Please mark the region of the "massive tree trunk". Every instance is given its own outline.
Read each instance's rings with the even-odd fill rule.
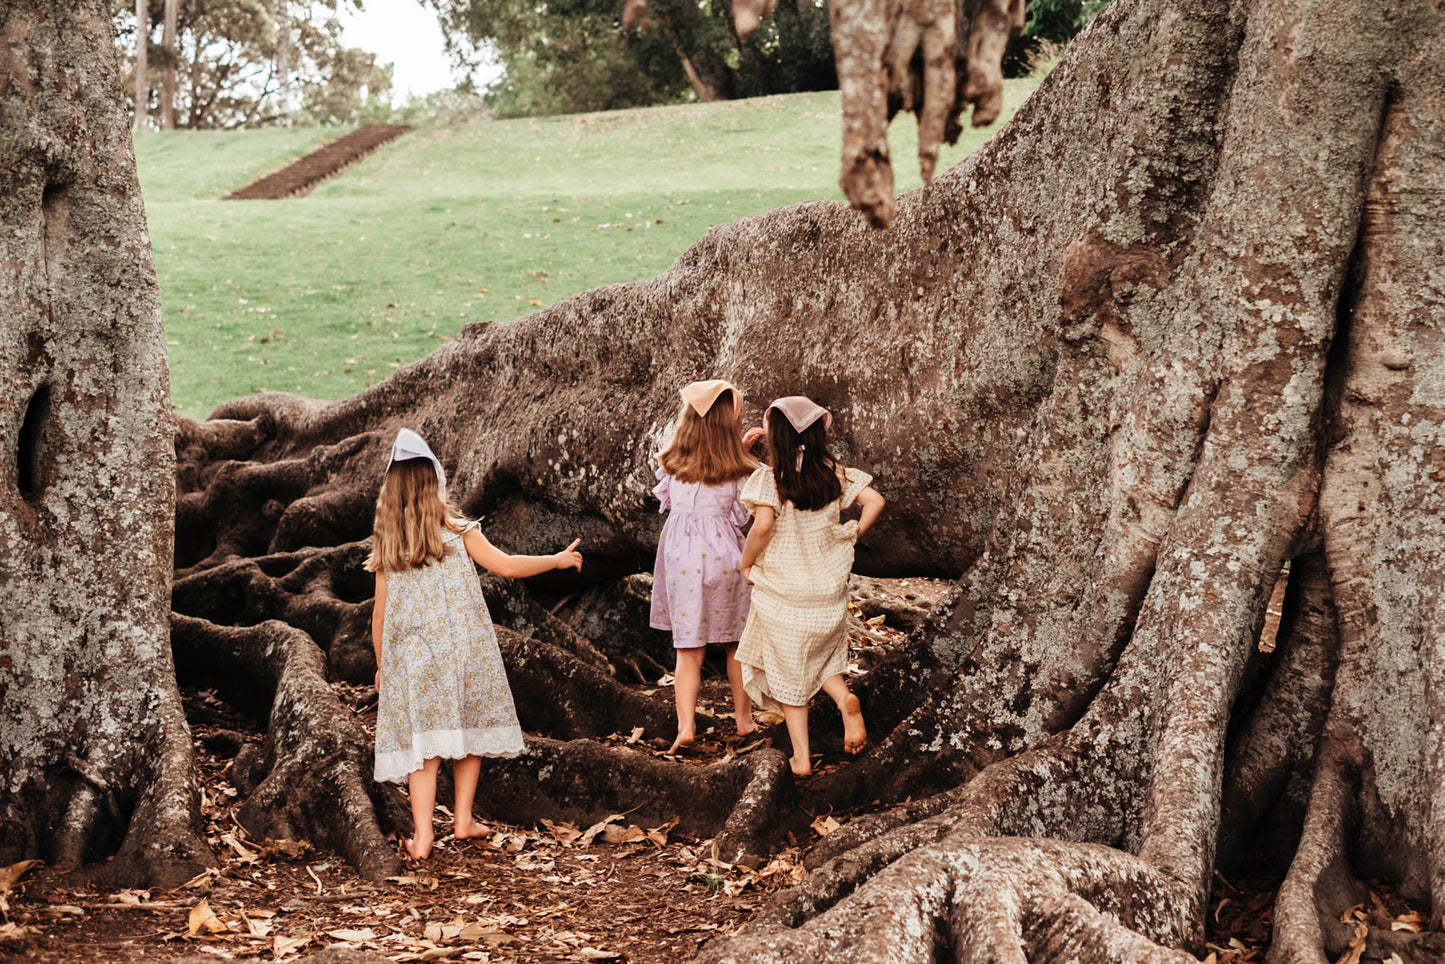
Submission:
[[[435,441],[462,505],[508,548],[539,551],[581,534],[590,552],[584,579],[598,581],[645,567],[656,529],[648,471],[681,383],[704,374],[737,378],[754,401],[803,391],[834,409],[843,458],[876,473],[891,512],[859,550],[859,568],[878,574],[963,573],[955,592],[895,659],[861,681],[877,742],[867,757],[797,789],[777,765],[732,782],[747,818],[710,818],[730,857],[796,824],[800,808],[912,799],[833,834],[812,855],[813,874],[739,934],[706,950],[708,960],[1178,960],[1202,948],[1204,908],[1216,860],[1236,867],[1257,851],[1255,830],[1279,827],[1313,771],[1303,835],[1280,901],[1277,960],[1319,961],[1353,935],[1337,915],[1362,895],[1362,877],[1392,880],[1406,896],[1445,911],[1445,712],[1439,612],[1441,432],[1445,424],[1439,261],[1445,222],[1445,17],[1432,2],[1335,3],[1126,0],[1110,6],[1004,132],[927,190],[900,198],[891,232],[872,232],[840,204],[806,204],[715,229],[656,281],[593,291],[511,325],[474,325],[433,355],[356,398],[328,405],[273,394],[231,403],[183,431],[178,588],[225,567],[245,586],[230,617],[337,608],[319,632],[335,669],[365,678],[362,590],[345,603],[316,580],[276,578],[296,558],[364,538],[391,430],[408,423]],[[497,767],[493,806],[516,799],[518,767],[544,783],[575,744],[550,744],[534,763]],[[1255,645],[1281,569],[1289,580],[1280,646],[1266,654]],[[632,774],[599,767],[577,748],[575,770],[609,803]],[[1409,961],[1439,953],[1440,933],[1372,936]]]
[[[842,204],[804,204],[714,229],[655,281],[597,289],[509,325],[477,325],[373,389],[338,403],[267,394],[222,405],[206,423],[182,423],[179,446],[174,639],[183,676],[224,678],[268,725],[267,747],[236,765],[256,803],[242,815],[269,832],[317,833],[373,875],[386,871],[384,828],[405,814],[365,779],[354,735],[331,723],[323,674],[369,680],[369,582],[359,566],[391,434],[403,423],[423,432],[449,467],[451,493],[507,549],[549,551],[581,535],[589,558],[580,580],[489,588],[512,676],[535,752],[489,768],[478,804],[501,815],[584,814],[632,807],[716,837],[725,858],[757,852],[822,809],[883,801],[883,811],[832,834],[809,856],[813,872],[741,932],[704,950],[710,961],[1164,961],[1200,951],[1212,868],[1283,853],[1275,959],[1315,963],[1339,952],[1355,931],[1338,918],[1378,878],[1440,917],[1445,908],[1445,658],[1440,618],[1445,286],[1445,15],[1433,0],[1118,0],[1081,36],[1042,88],[980,152],[892,208],[893,229],[873,232]],[[607,673],[608,638],[585,639],[532,597],[537,593],[607,593],[597,584],[646,567],[658,528],[649,470],[682,383],[705,374],[737,379],[752,402],[801,391],[833,408],[841,457],[874,473],[891,509],[859,550],[859,568],[877,574],[962,574],[954,593],[911,637],[906,650],[859,681],[876,744],[862,759],[796,786],[778,749],[765,749],[711,769],[624,755],[586,738],[634,726],[666,736],[667,706]],[[1445,934],[1369,933],[1371,955],[1438,960]],[[1278,647],[1255,645],[1282,569],[1287,580]],[[822,752],[838,751],[837,722],[819,713]]]
[[[105,868],[110,879],[174,881],[193,874],[211,859],[198,834],[198,803],[189,734],[172,672],[167,620],[174,492],[172,430],[160,305],[115,59],[109,8],[99,3],[29,2],[0,5],[0,272],[0,698],[0,863],[34,855],[70,867],[114,856]]]

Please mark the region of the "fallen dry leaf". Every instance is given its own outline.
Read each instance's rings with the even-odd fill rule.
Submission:
[[[5,894],[10,892],[23,876],[27,872],[33,868],[41,865],[43,861],[36,859],[30,859],[11,864],[0,871],[0,894]]]
[[[1396,931],[1421,932],[1426,922],[1424,916],[1417,911],[1411,910],[1398,916],[1391,922],[1391,930]]]
[[[203,931],[208,934],[227,932],[229,929],[215,914],[210,906],[207,898],[202,898],[197,904],[192,907],[188,915],[188,931],[191,936],[201,936]]]
[[[594,839],[610,825],[623,819],[624,814],[612,814],[603,820],[593,825],[585,832],[582,835],[578,842],[584,847],[590,846]]]
[[[281,935],[276,935],[273,941],[273,956],[278,959],[297,953],[303,947],[310,942],[311,937],[300,937],[294,938]]]
[[[609,960],[618,959],[623,956],[621,953],[596,949],[591,947],[585,947],[576,952],[578,957],[588,960]]]
[[[232,833],[223,833],[220,839],[230,847],[235,852],[242,863],[248,865],[259,863],[260,855],[247,847]]]
[[[340,929],[328,931],[327,935],[337,940],[347,942],[358,942],[376,940],[376,935],[371,928],[357,929]]]
[[[554,822],[544,818],[541,822],[554,839],[565,846],[569,846],[576,840],[582,836],[582,832],[575,825],[565,822]]]
[[[830,815],[820,815],[810,824],[811,828],[821,836],[825,837],[840,828],[841,824]]]

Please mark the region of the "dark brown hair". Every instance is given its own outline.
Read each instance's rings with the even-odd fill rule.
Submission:
[[[684,402],[671,438],[659,457],[663,469],[679,482],[713,484],[729,481],[752,473],[757,465],[742,446],[739,406],[736,392],[728,389],[720,393],[705,416],[699,416],[691,405]]]
[[[768,446],[772,468],[780,500],[791,501],[798,510],[817,510],[840,498],[842,494],[839,465],[827,449],[825,420],[820,417],[799,434],[781,411],[774,415],[770,412],[768,418]]]

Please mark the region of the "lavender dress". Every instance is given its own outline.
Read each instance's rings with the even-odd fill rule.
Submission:
[[[660,537],[655,566],[650,624],[654,628],[673,631],[675,648],[696,648],[708,644],[738,641],[749,611],[750,588],[738,570],[744,539],[741,529],[751,516],[738,500],[747,477],[716,484],[678,482],[660,468],[656,473],[660,483],[652,490],[661,503],[661,512],[670,512]]]

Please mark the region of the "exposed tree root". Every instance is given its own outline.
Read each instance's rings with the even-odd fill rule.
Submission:
[[[172,618],[172,642],[180,678],[216,686],[226,700],[268,722],[262,757],[250,773],[238,763],[238,788],[249,795],[239,815],[247,830],[258,838],[309,839],[339,853],[368,877],[376,880],[399,872],[402,863],[377,821],[377,799],[383,791],[371,778],[372,761],[366,738],[327,683],[323,653],[306,633],[274,619],[247,627],[226,627],[178,614]]]
[[[701,767],[657,759],[647,754],[615,750],[589,740],[562,742],[529,736],[527,753],[507,760],[489,761],[478,795],[478,808],[503,820],[532,824],[541,815],[587,823],[611,813],[629,813],[633,822],[650,821],[660,824],[676,817],[683,832],[716,838],[721,857],[730,862],[744,855],[765,855],[779,837],[778,812],[792,800],[793,781],[783,752],[773,749],[757,750],[727,763]]]

